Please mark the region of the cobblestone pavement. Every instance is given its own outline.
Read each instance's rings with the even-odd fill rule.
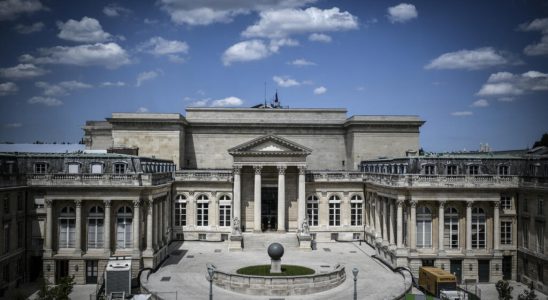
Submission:
[[[331,290],[304,296],[254,296],[235,293],[213,286],[214,299],[284,299],[288,300],[303,299],[352,299],[353,293],[353,281],[352,268],[357,267],[359,271],[358,278],[358,299],[392,299],[404,292],[406,287],[410,286],[410,279],[404,280],[401,274],[394,272],[370,256],[375,253],[373,248],[364,243],[317,243],[317,250],[308,252],[293,248],[286,249],[281,263],[302,265],[319,271],[329,265],[332,269],[337,263],[345,264],[347,278],[343,284]],[[228,244],[223,242],[186,242],[182,243],[172,243],[171,248],[172,254],[155,273],[150,275],[148,281],[144,284],[146,288],[167,300],[182,299],[208,299],[209,283],[206,278],[206,263],[213,263],[219,270],[234,272],[239,268],[244,266],[270,263],[270,259],[265,251],[228,252]]]

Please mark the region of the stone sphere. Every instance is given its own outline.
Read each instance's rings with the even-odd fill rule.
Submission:
[[[274,260],[278,260],[282,257],[284,253],[284,249],[282,245],[279,243],[272,243],[268,248],[268,255]]]

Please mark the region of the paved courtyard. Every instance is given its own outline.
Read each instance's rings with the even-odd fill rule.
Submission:
[[[399,273],[394,272],[370,256],[374,254],[374,249],[364,243],[317,243],[317,250],[308,252],[292,248],[286,249],[282,260],[283,264],[295,264],[309,267],[319,272],[332,269],[338,263],[344,264],[346,268],[347,278],[343,284],[331,290],[306,296],[254,296],[235,293],[213,286],[214,299],[348,299],[352,299],[353,291],[353,281],[352,268],[357,267],[359,271],[358,280],[358,299],[392,299],[403,293],[410,284],[410,279],[405,280]],[[271,263],[265,249],[240,252],[228,252],[228,244],[224,242],[185,242],[183,243],[172,243],[171,248],[172,254],[155,273],[151,274],[145,287],[165,299],[187,299],[208,299],[209,283],[206,278],[206,263],[212,263],[220,270],[234,272],[239,268],[244,266]]]

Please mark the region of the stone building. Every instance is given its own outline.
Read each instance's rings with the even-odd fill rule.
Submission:
[[[106,260],[111,256],[131,257],[134,277],[142,267],[157,267],[167,253],[167,245],[174,240],[230,241],[230,250],[241,250],[242,242],[266,231],[294,233],[301,247],[310,249],[310,238],[322,242],[364,240],[377,248],[377,255],[391,265],[409,267],[416,276],[420,265],[435,265],[456,273],[462,280],[495,281],[502,278],[533,280],[542,288],[545,280],[538,275],[538,265],[546,269],[545,254],[531,254],[532,248],[520,247],[518,236],[519,208],[523,193],[531,194],[528,199],[544,199],[546,188],[546,155],[533,157],[524,152],[428,155],[419,155],[419,130],[424,122],[416,116],[348,116],[345,109],[295,109],[259,107],[255,108],[187,108],[186,114],[115,113],[104,121],[88,121],[84,127],[86,148],[91,152],[72,154],[12,154],[24,179],[21,188],[25,193],[28,205],[25,215],[33,228],[29,238],[29,253],[40,253],[45,277],[52,283],[61,276],[74,275],[78,283],[90,283],[100,280]],[[534,158],[539,173],[527,183],[527,163]],[[530,208],[529,222],[536,224],[539,216]],[[131,154],[95,153],[104,149]],[[522,230],[530,231],[535,224]]]

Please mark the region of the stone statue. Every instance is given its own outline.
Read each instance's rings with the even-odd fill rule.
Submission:
[[[232,235],[241,235],[240,221],[239,220],[236,216],[233,220],[232,233]]]
[[[301,234],[305,236],[306,236],[310,235],[310,231],[308,223],[308,219],[306,217],[302,224],[301,229]]]

